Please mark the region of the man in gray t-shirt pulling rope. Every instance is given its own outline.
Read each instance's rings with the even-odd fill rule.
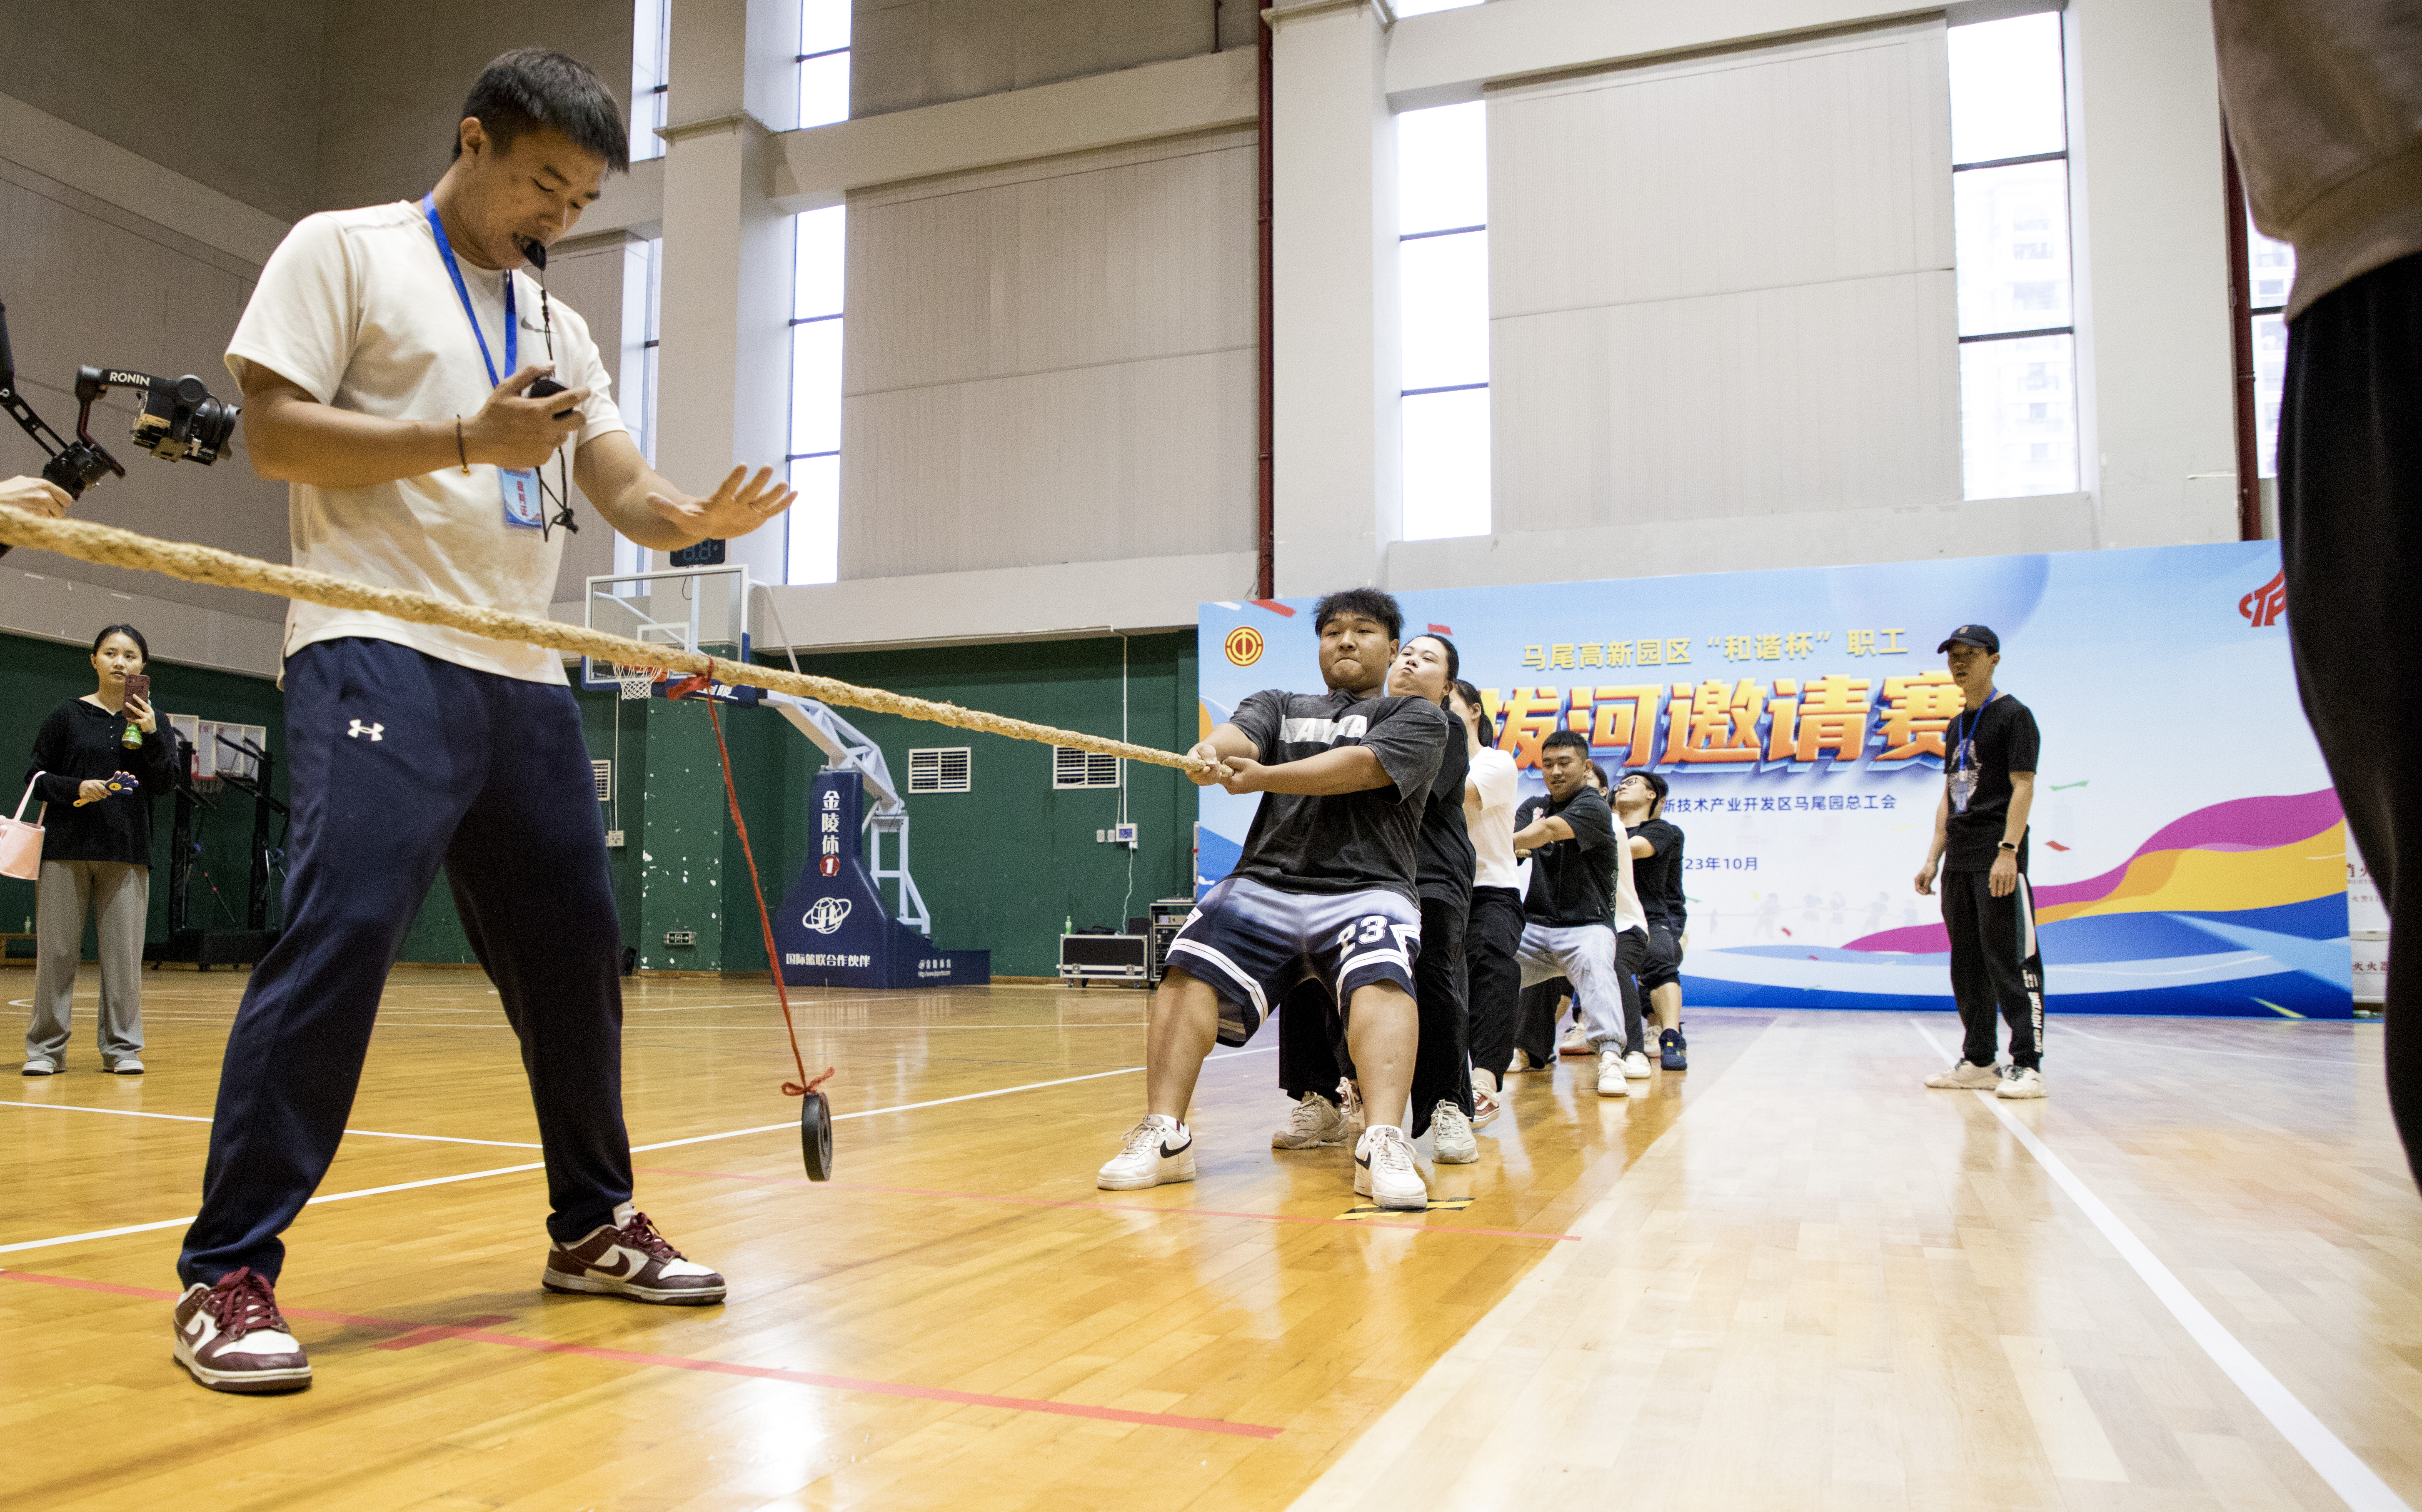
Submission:
[[[1185,1121],[1201,1066],[1216,1042],[1242,1046],[1292,987],[1309,978],[1322,979],[1345,1017],[1345,1038],[1360,1078],[1369,1124],[1355,1148],[1355,1190],[1386,1207],[1423,1210],[1428,1200],[1403,1126],[1419,1042],[1413,968],[1421,943],[1415,836],[1449,736],[1449,718],[1429,700],[1384,696],[1386,668],[1398,650],[1402,613],[1391,595],[1361,588],[1328,595],[1313,612],[1326,694],[1255,693],[1190,753],[1216,769],[1190,775],[1198,784],[1264,795],[1235,872],[1206,893],[1169,950],[1168,973],[1153,1002],[1147,1046],[1147,1112],[1096,1177],[1103,1189],[1134,1189],[1193,1178],[1192,1132]]]

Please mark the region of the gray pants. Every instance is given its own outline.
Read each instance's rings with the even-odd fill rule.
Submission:
[[[1620,1048],[1626,1041],[1624,998],[1618,976],[1618,937],[1609,925],[1556,926],[1526,921],[1517,953],[1523,987],[1563,976],[1572,983],[1577,1014],[1594,1049],[1612,1044]]]
[[[98,939],[102,986],[99,1023],[100,1051],[104,1064],[139,1054],[143,1044],[140,1003],[143,948],[148,921],[149,866],[131,863],[46,859],[40,866],[37,902],[37,980],[25,1042],[26,1059],[47,1059],[63,1065],[71,1032],[71,1008],[87,908],[98,909]]]

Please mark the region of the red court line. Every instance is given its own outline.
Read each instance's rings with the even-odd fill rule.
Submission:
[[[1360,1229],[1385,1228],[1429,1234],[1500,1236],[1579,1242],[1579,1235],[1471,1227],[1433,1227],[1418,1223],[1207,1209],[1073,1200],[1051,1200],[1002,1195],[940,1191],[892,1186],[831,1181],[814,1184],[803,1177],[744,1174],[656,1168],[636,1172],[644,1174],[774,1184],[809,1184],[859,1190],[1030,1206],[1134,1212],[1165,1216],[1238,1219],[1265,1221],[1341,1225]]]
[[[843,1391],[1260,1439],[1275,1439],[1283,1431],[1281,1427],[1131,1410],[1108,1407],[999,1395],[559,1342],[497,1332],[473,1325],[423,1324],[298,1307],[281,1309],[291,1317],[396,1331],[400,1336],[374,1347],[407,1348],[444,1338],[618,1362],[780,1381]],[[74,1278],[0,1269],[0,1278],[148,1299],[173,1300],[180,1293]]]

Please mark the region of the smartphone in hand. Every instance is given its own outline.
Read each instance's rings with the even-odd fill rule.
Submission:
[[[124,693],[128,698],[139,700],[148,705],[150,699],[150,681],[147,674],[134,673],[126,675],[124,679]]]

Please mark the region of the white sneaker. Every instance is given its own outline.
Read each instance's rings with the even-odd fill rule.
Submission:
[[[1345,1136],[1347,1140],[1359,1139],[1365,1127],[1365,1110],[1360,1098],[1358,1084],[1352,1079],[1341,1078],[1338,1086],[1337,1104],[1345,1125]]]
[[[1413,1157],[1412,1147],[1401,1129],[1391,1126],[1375,1126],[1366,1130],[1356,1146],[1354,1189],[1358,1195],[1372,1197],[1379,1207],[1395,1210],[1426,1211],[1428,1196]]]
[[[1963,1058],[1947,1070],[1928,1078],[1926,1084],[1928,1088],[1990,1091],[1998,1088],[2002,1072],[1995,1066],[1979,1066],[1968,1062]]]
[[[1434,1110],[1431,1123],[1436,1158],[1439,1163],[1454,1164],[1471,1163],[1477,1160],[1478,1150],[1471,1125],[1455,1103],[1441,1100]]]
[[[1652,1076],[1652,1070],[1647,1058],[1644,1052],[1635,1051],[1624,1056],[1624,1074],[1628,1079],[1646,1079]]]
[[[141,1075],[145,1073],[145,1067],[139,1059],[129,1056],[105,1063],[103,1069],[108,1073],[119,1075]]]
[[[1577,1026],[1559,1042],[1558,1050],[1561,1057],[1584,1057],[1592,1054],[1592,1048],[1585,1031]]]
[[[1474,1090],[1474,1110],[1470,1123],[1474,1129],[1486,1126],[1496,1119],[1502,1110],[1502,1105],[1495,1092],[1482,1090],[1476,1086]]]
[[[56,1075],[61,1069],[57,1063],[44,1057],[32,1057],[24,1063],[22,1075],[28,1078]]]
[[[1512,1063],[1508,1068],[1508,1075],[1552,1071],[1554,1067],[1552,1063],[1534,1063],[1527,1050],[1516,1049]]]
[[[2045,1097],[2047,1094],[2044,1079],[2038,1068],[2010,1066],[1996,1090],[1997,1096],[2006,1099],[2037,1099]]]
[[[1352,1135],[1342,1109],[1319,1093],[1307,1092],[1293,1109],[1287,1125],[1272,1133],[1273,1148],[1298,1150],[1347,1143]]]
[[[1619,1047],[1609,1046],[1598,1051],[1596,1092],[1602,1097],[1628,1097],[1628,1088],[1625,1074],[1625,1058]]]
[[[1149,1115],[1126,1133],[1121,1153],[1097,1172],[1097,1187],[1102,1189],[1120,1190],[1147,1189],[1161,1184],[1193,1180],[1196,1174],[1190,1128],[1165,1115]]]

